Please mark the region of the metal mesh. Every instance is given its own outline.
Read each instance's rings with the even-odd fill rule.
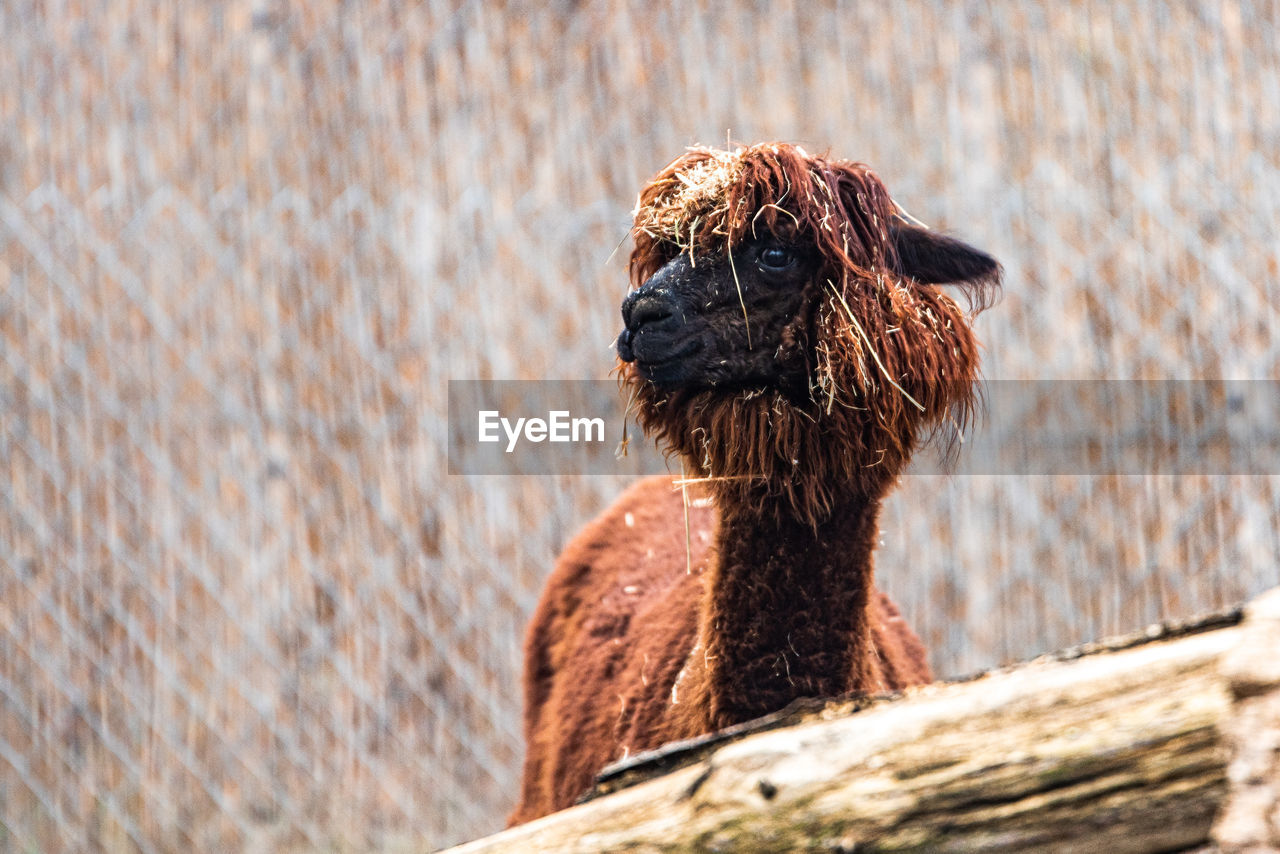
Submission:
[[[978,320],[990,378],[1275,378],[1280,367],[1280,29],[1276,4],[1081,3],[1038,8],[928,0],[898,4],[773,4],[739,11],[620,1],[556,6],[134,2],[0,5],[0,467],[0,849],[141,851],[423,848],[496,830],[515,794],[520,754],[519,649],[524,623],[560,545],[623,486],[616,478],[465,478],[444,474],[446,380],[605,377],[625,278],[618,246],[641,181],[689,143],[782,138],[872,162],[911,213],[994,252],[1008,268],[1006,299]],[[886,509],[878,574],[931,645],[936,669],[950,674],[1237,599],[1280,581],[1276,477],[909,477]]]

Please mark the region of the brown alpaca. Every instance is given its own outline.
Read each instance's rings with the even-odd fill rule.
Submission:
[[[999,264],[982,252],[907,222],[878,178],[861,164],[812,156],[780,142],[729,151],[693,149],[667,166],[644,188],[636,210],[631,272],[636,288],[622,304],[625,328],[617,342],[621,374],[645,431],[681,459],[689,480],[653,477],[634,485],[564,549],[532,621],[527,641],[525,687],[527,752],[521,799],[510,821],[520,823],[572,804],[604,765],[633,753],[712,731],[778,710],[797,698],[899,689],[931,680],[924,649],[891,602],[874,588],[872,564],[878,509],[919,442],[933,429],[962,427],[972,412],[979,354],[965,313],[936,284],[959,283],[981,306],[999,285]]]

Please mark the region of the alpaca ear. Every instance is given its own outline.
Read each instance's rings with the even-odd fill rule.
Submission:
[[[1002,268],[992,256],[961,241],[932,230],[903,222],[896,221],[891,224],[891,234],[898,260],[898,272],[925,284],[948,284],[960,287],[967,295],[973,308],[979,310],[989,306],[998,294],[1000,287]]]

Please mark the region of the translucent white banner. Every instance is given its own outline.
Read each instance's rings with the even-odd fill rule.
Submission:
[[[992,381],[984,384],[981,413],[958,443],[948,442],[946,429],[917,452],[908,473],[1031,475],[1056,474],[1280,474],[1280,381]],[[626,400],[614,381],[449,381],[449,473],[504,475],[655,473],[671,470],[665,458],[625,414]]]

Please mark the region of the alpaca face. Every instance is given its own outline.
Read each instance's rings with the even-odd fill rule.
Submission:
[[[796,402],[813,395],[814,368],[821,360],[818,348],[829,354],[833,341],[823,340],[822,329],[813,327],[811,303],[834,295],[833,272],[824,268],[819,252],[805,240],[764,234],[746,240],[731,252],[697,256],[682,253],[671,259],[622,302],[621,310],[624,327],[615,344],[620,360],[633,364],[634,376],[668,392],[677,388],[740,389],[777,389]],[[897,262],[893,271],[898,300],[853,300],[864,312],[862,329],[899,331],[924,287],[933,295],[932,283],[963,282],[994,274],[998,266],[989,256],[954,239],[903,224],[890,229]],[[967,318],[948,301],[937,305],[945,312],[944,325],[967,326]],[[874,292],[885,284],[885,277],[862,282],[856,291]],[[830,303],[836,314],[851,312],[848,298]],[[935,336],[944,363],[947,342],[943,336]],[[879,351],[889,342],[864,340]],[[830,282],[830,293],[824,293],[823,282]]]
[[[687,387],[733,389],[769,387],[800,395],[807,389],[809,360],[800,344],[796,321],[807,286],[812,282],[820,263],[815,250],[764,234],[737,247],[730,256],[719,254],[691,258],[683,253],[669,261],[641,287],[631,293],[622,304],[623,329],[616,342],[619,358],[632,364],[638,376],[665,390]]]
[[[907,222],[879,178],[862,164],[811,156],[793,145],[769,143],[731,151],[692,149],[657,174],[641,192],[635,215],[631,273],[637,288],[622,304],[624,328],[617,341],[621,378],[630,389],[633,410],[647,433],[684,460],[685,471],[707,477],[714,492],[742,503],[774,495],[778,511],[811,521],[823,518],[844,495],[880,495],[903,469],[919,439],[938,425],[963,426],[974,405],[979,350],[967,314],[940,285],[957,285],[980,308],[999,287],[1000,266],[989,256],[952,238]]]

